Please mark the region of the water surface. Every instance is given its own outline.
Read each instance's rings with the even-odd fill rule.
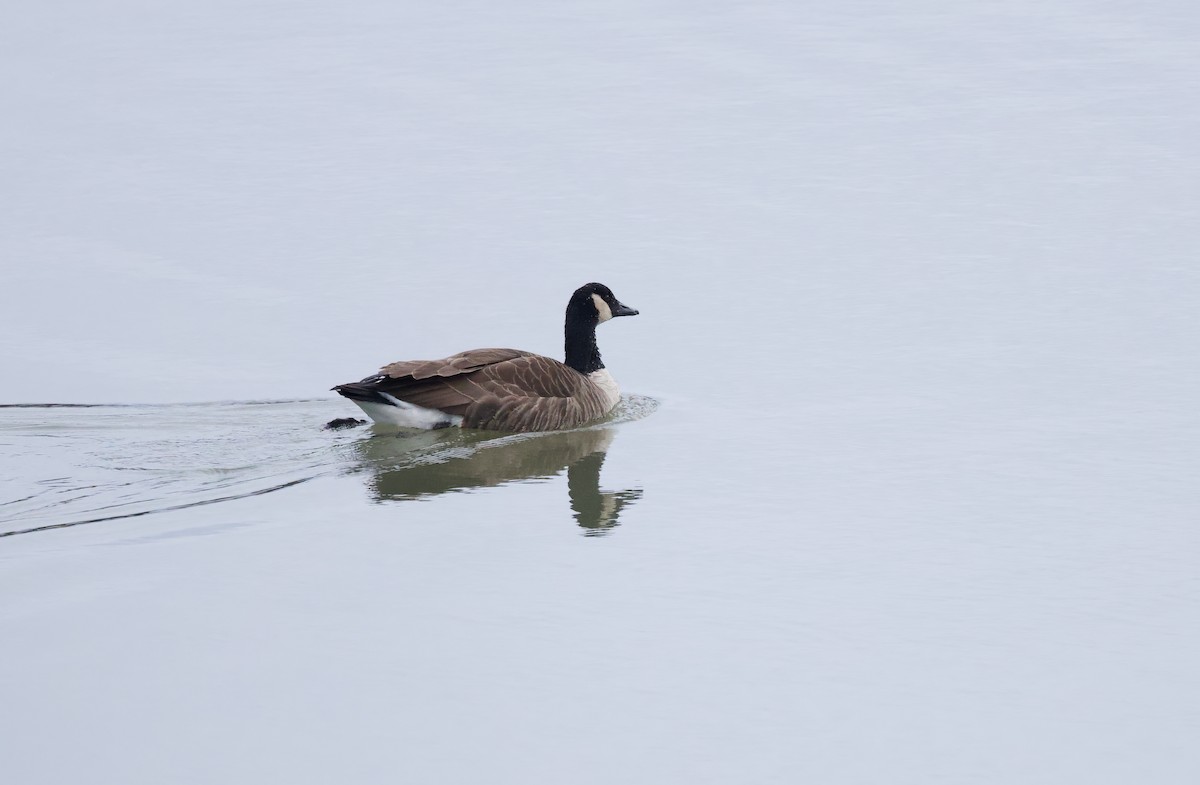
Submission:
[[[5,780],[23,783],[915,783],[1200,782],[1200,662],[1198,338],[1200,16],[1189,3],[645,3],[351,4],[52,2],[17,8],[0,29],[6,163],[0,182],[0,404],[103,404],[97,407],[0,407],[0,753]],[[477,346],[508,346],[559,356],[568,293],[597,279],[642,315],[601,326],[600,347],[626,398],[617,418],[571,434],[504,436],[321,429],[359,411],[326,391],[395,360],[439,357]]]
[[[599,488],[599,472],[618,425],[652,413],[658,402],[644,396],[627,396],[607,418],[592,426],[567,432],[528,435],[450,430],[417,432],[367,424],[351,428],[332,428],[322,419],[345,410],[346,403],[326,400],[147,405],[34,405],[0,406],[0,428],[12,472],[4,480],[5,497],[0,510],[0,537],[167,513],[281,491],[318,478],[346,474],[365,476],[375,501],[414,499],[568,475],[571,505],[580,526],[597,535],[616,525],[621,507],[641,496],[638,489],[603,494]]]

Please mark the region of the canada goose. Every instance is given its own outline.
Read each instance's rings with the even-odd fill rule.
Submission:
[[[595,339],[595,326],[614,317],[638,315],[638,311],[619,302],[607,286],[591,282],[574,291],[567,305],[565,321],[565,363],[525,351],[500,348],[475,349],[434,361],[400,361],[383,367],[378,374],[332,388],[361,407],[376,422],[421,429],[453,427],[503,431],[541,431],[573,428],[609,413],[620,399],[619,388],[603,364]]]

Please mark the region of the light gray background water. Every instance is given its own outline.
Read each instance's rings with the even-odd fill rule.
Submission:
[[[351,4],[44,2],[11,9],[0,28],[3,173],[0,183],[0,402],[151,403],[293,400],[289,403],[0,410],[1,531],[80,524],[0,538],[0,750],[6,779],[23,783],[629,782],[1194,783],[1200,776],[1196,394],[1200,14],[1191,2],[1017,3],[357,3]],[[602,280],[643,315],[602,327],[604,359],[634,400],[610,429],[546,442],[397,444],[362,431],[320,432],[324,420],[356,412],[323,392],[389,361],[499,344],[558,355],[565,296],[586,280]]]

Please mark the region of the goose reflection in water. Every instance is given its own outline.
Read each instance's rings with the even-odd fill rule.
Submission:
[[[621,512],[643,495],[639,488],[603,492],[600,486],[600,471],[616,429],[606,428],[528,436],[491,438],[446,431],[434,431],[408,435],[379,435],[356,443],[362,467],[372,473],[368,484],[376,500],[408,500],[553,477],[567,471],[569,503],[575,519],[586,535],[602,535],[619,524]]]

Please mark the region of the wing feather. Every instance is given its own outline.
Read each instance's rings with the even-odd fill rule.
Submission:
[[[552,358],[512,349],[487,348],[463,352],[440,360],[395,362],[382,368],[381,375],[370,380],[374,388],[416,405],[462,416],[464,427],[510,431],[552,430],[579,426],[606,413],[607,407],[602,391],[583,374]]]

